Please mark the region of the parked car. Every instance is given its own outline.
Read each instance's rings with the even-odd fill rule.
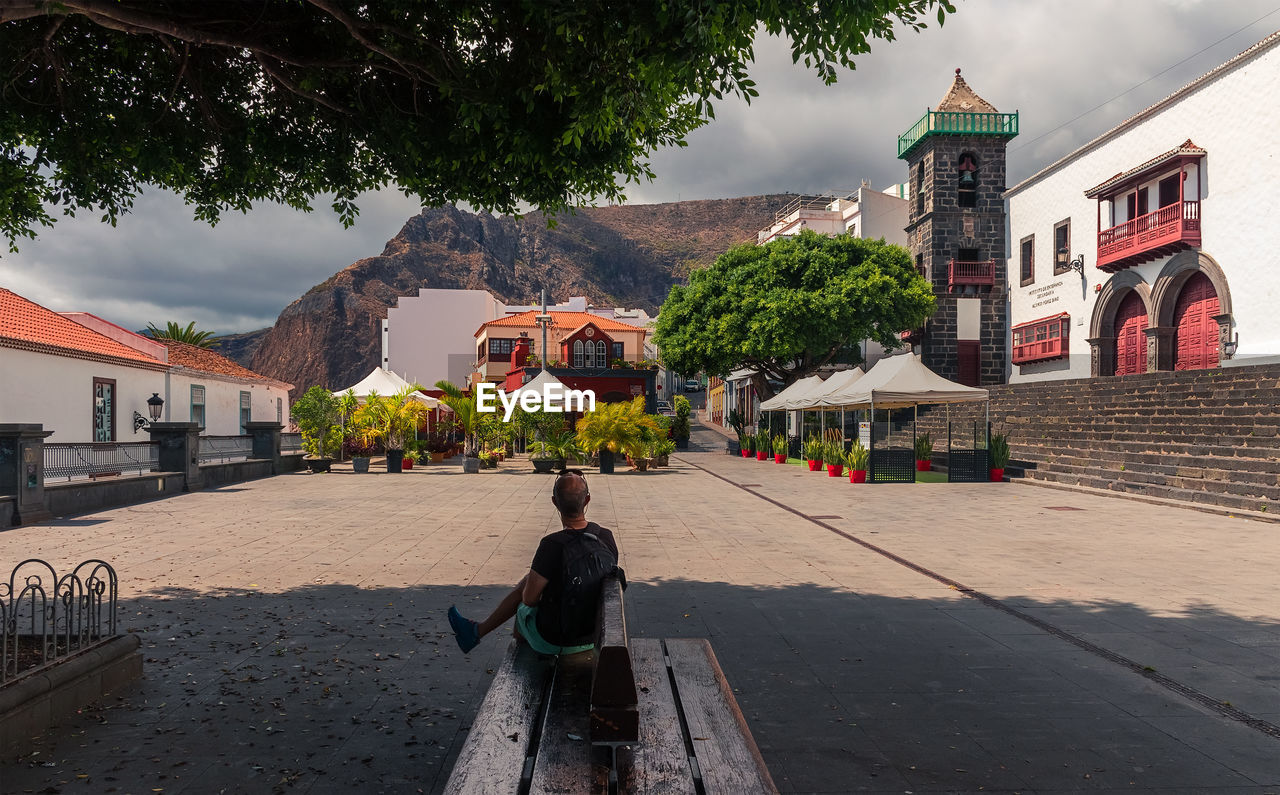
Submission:
[[[700,391],[702,387],[700,380],[692,378],[685,380],[684,389],[687,392],[693,392]]]
[[[656,403],[656,408],[659,413],[665,413],[669,411],[672,411],[672,407],[669,401],[663,400],[658,400]]]

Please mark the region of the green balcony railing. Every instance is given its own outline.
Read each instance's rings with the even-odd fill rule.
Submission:
[[[1012,138],[1018,134],[1018,113],[979,113],[927,111],[923,117],[905,133],[898,137],[898,157],[903,158],[921,141],[931,135],[986,135]]]

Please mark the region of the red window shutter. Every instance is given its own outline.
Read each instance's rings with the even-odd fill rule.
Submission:
[[[980,363],[981,357],[980,342],[976,340],[959,340],[957,344],[957,381],[963,385],[976,387],[980,385]]]

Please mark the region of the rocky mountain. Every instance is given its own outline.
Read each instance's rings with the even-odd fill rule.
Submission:
[[[270,331],[270,327],[254,331],[225,335],[214,338],[218,344],[214,349],[218,353],[245,367],[249,367],[256,352],[266,334]]]
[[[556,301],[582,294],[596,305],[641,308],[655,314],[673,284],[683,281],[692,268],[705,265],[731,246],[755,236],[793,196],[786,194],[648,205],[628,205],[578,209],[575,213],[556,217],[552,226],[539,212],[520,217],[474,214],[451,207],[427,209],[410,219],[379,255],[360,260],[310,290],[283,310],[273,327],[262,335],[247,365],[256,371],[294,384],[297,393],[316,383],[334,389],[357,381],[380,361],[380,322],[400,295],[415,295],[419,287],[486,289],[507,303],[535,303],[544,285]]]

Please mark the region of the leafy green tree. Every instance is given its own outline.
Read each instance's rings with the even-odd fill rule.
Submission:
[[[329,458],[337,455],[342,441],[342,434],[339,424],[341,413],[340,400],[321,386],[315,385],[308,389],[291,407],[290,414],[297,424],[302,435],[303,446],[307,454],[316,458]]]
[[[796,237],[777,240],[763,246],[739,245],[719,257],[710,267],[692,272],[689,285],[673,287],[657,318],[654,339],[668,367],[679,372],[703,371],[721,377],[742,366],[758,370],[755,385],[763,396],[771,395],[766,378],[789,384],[841,356],[855,357],[862,339],[874,340],[889,349],[901,346],[900,331],[917,328],[935,309],[931,285],[915,271],[909,252],[900,246],[842,235],[830,237],[807,231]]]
[[[326,193],[344,225],[354,222],[357,194],[393,183],[433,205],[462,201],[504,213],[530,204],[552,212],[593,197],[621,200],[623,184],[653,177],[646,158],[658,147],[685,144],[686,135],[713,117],[712,100],[757,94],[747,71],[758,32],[789,37],[793,54],[829,83],[876,39],[891,41],[897,29],[918,30],[935,10],[939,23],[955,9],[950,0],[673,0],[657,3],[592,0],[475,0],[448,4],[421,0],[300,0],[268,2],[191,2],[187,0],[14,0],[0,4],[0,227],[11,243],[54,221],[48,209],[95,210],[113,224],[146,183],[172,189],[195,207],[195,217],[214,223],[223,212],[270,200],[308,211],[313,197]]]
[[[211,338],[214,332],[209,331],[196,331],[194,320],[185,327],[174,321],[168,321],[164,329],[159,328],[154,324],[148,324],[147,329],[148,334],[154,339],[167,339],[185,343],[204,348],[210,348],[217,347],[221,342]]]

